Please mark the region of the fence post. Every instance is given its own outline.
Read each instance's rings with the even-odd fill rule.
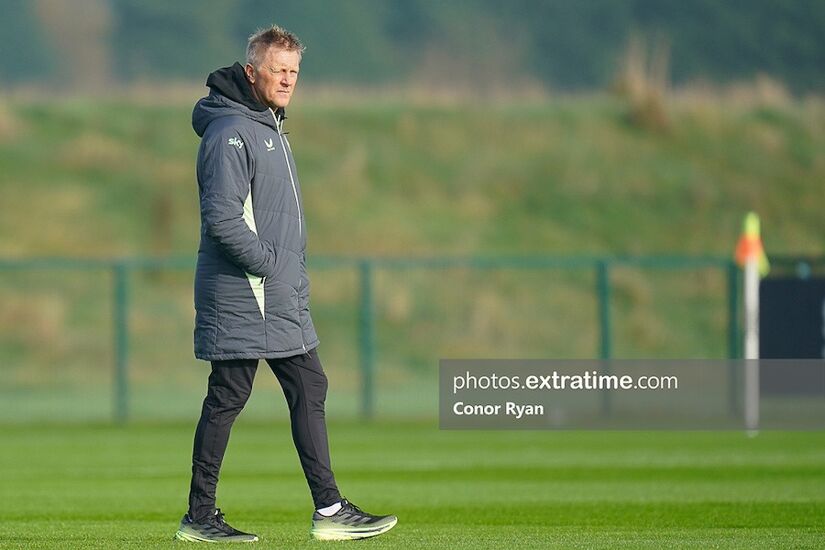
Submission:
[[[738,267],[734,261],[730,261],[727,267],[728,322],[728,357],[731,359],[738,359],[740,355],[739,324],[739,296],[740,292],[739,283],[739,271]]]
[[[598,310],[600,333],[600,358],[604,360],[610,359],[612,352],[612,342],[610,312],[610,299],[611,291],[609,277],[609,260],[604,259],[597,262],[597,294]]]
[[[601,361],[600,374],[609,375],[611,370],[608,361],[612,355],[611,336],[610,301],[610,283],[609,260],[603,258],[596,263],[596,282],[600,340],[599,353]],[[603,416],[609,416],[611,407],[611,396],[609,391],[602,391],[602,412]]]
[[[373,418],[374,408],[374,315],[372,277],[373,266],[370,260],[364,259],[359,262],[360,298],[359,339],[360,357],[362,380],[362,392],[361,413],[363,418],[368,419]]]
[[[125,423],[128,419],[129,390],[128,361],[128,309],[129,287],[129,267],[125,261],[118,261],[113,264],[114,295],[113,299],[114,341],[115,368],[114,373],[114,415],[116,423]]]
[[[730,260],[727,267],[728,323],[728,390],[729,412],[734,417],[738,416],[739,412],[738,394],[739,382],[737,367],[733,360],[740,358],[739,315],[740,273],[738,267],[734,261]]]

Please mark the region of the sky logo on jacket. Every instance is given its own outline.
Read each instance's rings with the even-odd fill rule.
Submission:
[[[227,143],[236,147],[239,149],[243,149],[244,143],[237,137],[231,137],[233,138],[229,138]]]

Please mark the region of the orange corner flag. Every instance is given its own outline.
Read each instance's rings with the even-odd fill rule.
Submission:
[[[753,259],[758,261],[759,272],[762,277],[766,276],[769,271],[770,267],[763,245],[760,234],[760,221],[758,216],[753,212],[749,212],[746,216],[743,225],[743,232],[737,244],[735,254],[735,260],[740,267],[744,267],[746,263]]]

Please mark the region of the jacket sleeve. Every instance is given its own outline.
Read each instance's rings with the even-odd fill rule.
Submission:
[[[260,240],[257,234],[247,223],[244,217],[244,205],[250,195],[253,166],[244,138],[234,129],[227,129],[204,136],[199,153],[198,172],[201,218],[205,233],[214,240],[229,259],[243,271],[259,277],[274,276],[276,255],[272,243]]]

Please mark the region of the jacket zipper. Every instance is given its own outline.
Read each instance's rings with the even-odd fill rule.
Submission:
[[[290,180],[293,190],[296,205],[298,209],[299,231],[300,236],[302,233],[302,227],[301,222],[302,218],[302,214],[295,184],[285,145],[283,139],[281,122],[277,118],[274,112],[270,109],[277,126],[279,139],[287,166]]]
[[[297,188],[295,183],[282,133],[282,121],[279,121],[274,111],[270,107],[270,111],[276,124],[278,134],[288,171],[290,182],[291,183],[298,213],[298,218],[299,236],[302,236],[302,214],[297,192]],[[301,331],[302,349],[306,354],[306,346],[303,337],[303,330],[301,326]],[[300,295],[301,281],[299,278],[298,284],[299,302],[300,300]],[[300,320],[300,308],[299,310],[299,322]]]

